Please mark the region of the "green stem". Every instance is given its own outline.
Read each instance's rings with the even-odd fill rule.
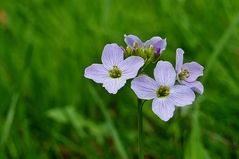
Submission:
[[[138,147],[139,159],[144,159],[143,144],[143,130],[142,132],[143,128],[143,121],[142,123],[143,119],[142,121],[143,117],[142,111],[143,105],[143,101],[140,99],[138,99]]]

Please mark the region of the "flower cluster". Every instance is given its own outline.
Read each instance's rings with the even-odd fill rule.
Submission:
[[[103,64],[93,64],[85,69],[85,77],[91,79],[97,83],[103,84],[103,87],[110,93],[115,94],[125,85],[127,80],[132,79],[131,83],[131,87],[139,99],[146,100],[153,100],[152,107],[153,112],[164,121],[168,121],[173,115],[176,106],[181,107],[192,104],[195,99],[195,92],[202,94],[203,92],[203,86],[197,79],[198,77],[203,75],[203,66],[195,62],[185,63],[183,65],[183,57],[184,51],[179,48],[176,51],[176,63],[175,70],[171,62],[159,60],[159,58],[165,49],[167,44],[166,39],[162,39],[161,37],[154,37],[143,43],[137,36],[131,35],[125,35],[124,40],[127,45],[126,49],[115,44],[108,44],[104,47],[101,59]],[[154,72],[154,79],[150,77],[143,72],[144,68],[148,65],[157,62]]]

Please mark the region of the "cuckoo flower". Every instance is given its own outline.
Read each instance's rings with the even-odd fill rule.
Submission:
[[[152,105],[152,109],[155,114],[162,119],[162,120],[167,121],[172,117],[176,106],[182,107],[188,105],[192,104],[192,103],[195,99],[195,95],[194,93],[189,87],[181,85],[175,85],[176,75],[176,73],[171,63],[170,63],[166,61],[159,61],[156,66],[154,70],[154,76],[155,80],[146,75],[142,75],[134,79],[131,84],[131,87],[136,94],[138,98],[146,100],[150,100],[153,99]]]
[[[162,38],[157,36],[153,37],[149,40],[147,40],[147,41],[143,43],[137,36],[133,35],[124,35],[124,40],[127,45],[131,48],[133,49],[140,48],[147,48],[152,47],[154,51],[155,56],[158,57],[165,49],[167,44],[166,39],[162,39]]]
[[[144,65],[144,61],[143,58],[136,56],[131,56],[124,60],[123,49],[116,44],[107,44],[104,48],[101,59],[103,64],[93,64],[85,69],[85,74],[83,75],[87,78],[91,79],[97,83],[102,83],[104,88],[110,93],[115,94],[117,93],[119,89],[123,87],[128,79],[134,78],[137,74],[140,68]]]
[[[176,65],[177,79],[179,83],[185,85],[189,87],[196,92],[200,94],[202,94],[204,90],[204,88],[201,82],[197,81],[196,81],[198,77],[203,75],[203,71],[204,67],[199,64],[195,62],[185,63],[183,65],[183,57],[184,51],[180,48],[179,47],[176,51]]]

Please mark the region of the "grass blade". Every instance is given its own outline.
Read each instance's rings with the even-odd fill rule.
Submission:
[[[13,121],[16,107],[19,95],[18,94],[14,94],[12,98],[10,106],[7,117],[3,130],[1,138],[1,141],[0,146],[2,147],[5,143],[6,142],[9,135],[9,134]]]
[[[187,146],[185,159],[192,158],[192,159],[196,159],[203,153],[204,158],[210,158],[209,154],[207,152],[204,148],[202,144],[201,137],[200,129],[199,116],[199,112],[200,104],[203,100],[204,97],[203,96],[199,96],[195,102],[194,104],[195,108],[192,115],[193,116],[192,127],[192,131],[188,142],[188,146]],[[209,74],[212,70],[213,69],[216,62],[216,60],[222,52],[222,50],[233,33],[237,27],[237,26],[239,23],[239,14],[238,14],[226,31],[219,40],[217,44],[216,42],[217,45],[215,45],[214,50],[212,54],[209,58],[208,63],[207,63],[205,68],[206,68],[202,82],[205,83],[207,79]],[[194,141],[195,140],[197,141],[196,145]]]
[[[213,68],[214,65],[216,60],[218,57],[222,52],[222,50],[229,39],[237,27],[239,23],[239,14],[238,14],[226,31],[222,36],[218,42],[216,44],[214,48],[214,50],[208,61],[208,63],[207,63],[205,68],[206,68],[204,75],[203,81],[204,83],[207,79],[209,74]]]
[[[113,139],[115,143],[117,149],[122,159],[128,159],[128,157],[125,149],[124,148],[120,139],[117,131],[116,128],[115,128],[111,118],[105,107],[105,104],[103,100],[102,100],[97,92],[94,87],[90,86],[89,90],[92,95],[95,98],[91,98],[96,100],[95,101],[99,106],[100,110],[101,110],[106,121],[108,125],[110,130],[111,130]]]

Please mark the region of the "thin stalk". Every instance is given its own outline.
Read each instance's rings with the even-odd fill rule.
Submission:
[[[140,99],[138,99],[138,151],[139,159],[144,159],[143,144],[143,130],[142,132],[143,128],[143,113],[142,115],[143,101]]]

